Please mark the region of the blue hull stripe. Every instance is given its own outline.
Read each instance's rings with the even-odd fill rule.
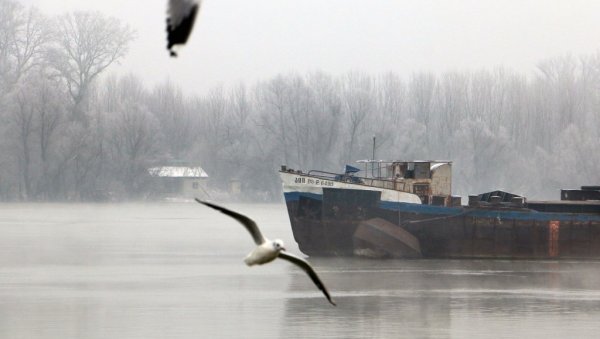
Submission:
[[[521,211],[510,211],[479,209],[474,209],[464,215],[468,217],[509,219],[535,221],[547,221],[554,220],[559,221],[596,222],[600,222],[600,215],[572,213],[555,213],[532,211],[523,212]],[[457,215],[468,211],[461,207],[450,207],[426,205],[385,201],[379,201],[379,208],[395,211],[410,213],[426,214],[434,216],[453,215]],[[286,192],[284,195],[286,202],[291,202],[298,201],[300,197],[310,198],[315,200],[322,201],[323,196],[319,194],[303,192]]]
[[[295,191],[297,192],[288,192],[284,193],[285,201],[288,202],[294,201],[298,201],[301,196],[303,197],[312,199],[322,201],[322,194],[309,193],[305,192],[299,192]]]

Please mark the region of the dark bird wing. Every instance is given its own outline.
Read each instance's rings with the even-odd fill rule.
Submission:
[[[328,300],[332,305],[336,306],[335,302],[331,298],[325,286],[319,278],[317,274],[307,261],[301,258],[287,252],[281,251],[278,256],[279,258],[287,260],[295,264],[304,270],[310,277],[314,283],[323,293]]]
[[[201,0],[169,0],[167,14],[167,38],[168,42],[167,47],[171,54],[171,56],[177,56],[177,53],[173,50],[173,46],[186,43],[191,33],[196,17],[201,5]]]
[[[260,245],[265,242],[265,240],[258,227],[254,221],[247,217],[241,214],[232,211],[220,206],[200,200],[197,197],[195,200],[200,203],[220,211],[225,214],[235,219],[239,222],[244,225],[247,230],[249,231],[256,244]]]

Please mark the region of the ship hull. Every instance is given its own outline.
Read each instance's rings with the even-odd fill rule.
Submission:
[[[293,233],[301,251],[309,256],[351,256],[357,254],[365,246],[375,250],[386,250],[377,247],[377,243],[363,244],[355,238],[356,230],[370,220],[383,219],[390,225],[401,228],[416,238],[420,246],[420,258],[501,258],[524,259],[600,259],[600,215],[581,213],[550,213],[521,208],[501,206],[455,207],[427,205],[399,200],[394,201],[383,199],[384,193],[380,190],[366,190],[362,187],[355,189],[351,187],[324,187],[319,192],[284,185],[284,193]]]

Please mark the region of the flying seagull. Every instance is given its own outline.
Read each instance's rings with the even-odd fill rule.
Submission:
[[[181,45],[185,44],[189,37],[193,28],[194,22],[201,5],[202,0],[169,0],[167,14],[167,41],[168,39],[167,47],[172,57],[177,57],[177,45]]]
[[[250,233],[257,247],[245,257],[244,261],[249,267],[256,264],[261,265],[270,262],[277,258],[287,260],[298,266],[306,272],[332,305],[337,306],[331,298],[325,286],[321,281],[316,273],[307,261],[303,259],[285,251],[283,241],[278,239],[271,241],[263,236],[255,222],[249,218],[241,214],[232,211],[220,206],[200,200],[196,198],[195,200],[200,203],[220,211],[225,214],[235,219],[242,224]]]

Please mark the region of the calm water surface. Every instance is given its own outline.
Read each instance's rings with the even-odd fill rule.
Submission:
[[[303,272],[283,261],[260,267],[247,268],[241,260],[253,247],[253,242],[242,226],[224,215],[194,203],[166,203],[162,204],[63,204],[0,204],[0,338],[355,338],[600,338],[600,262],[552,261],[495,261],[393,260],[379,261],[345,258],[310,258],[338,304],[337,308],[331,306]],[[256,219],[267,236],[283,239],[290,251],[297,252],[284,205],[254,205],[226,204]]]

